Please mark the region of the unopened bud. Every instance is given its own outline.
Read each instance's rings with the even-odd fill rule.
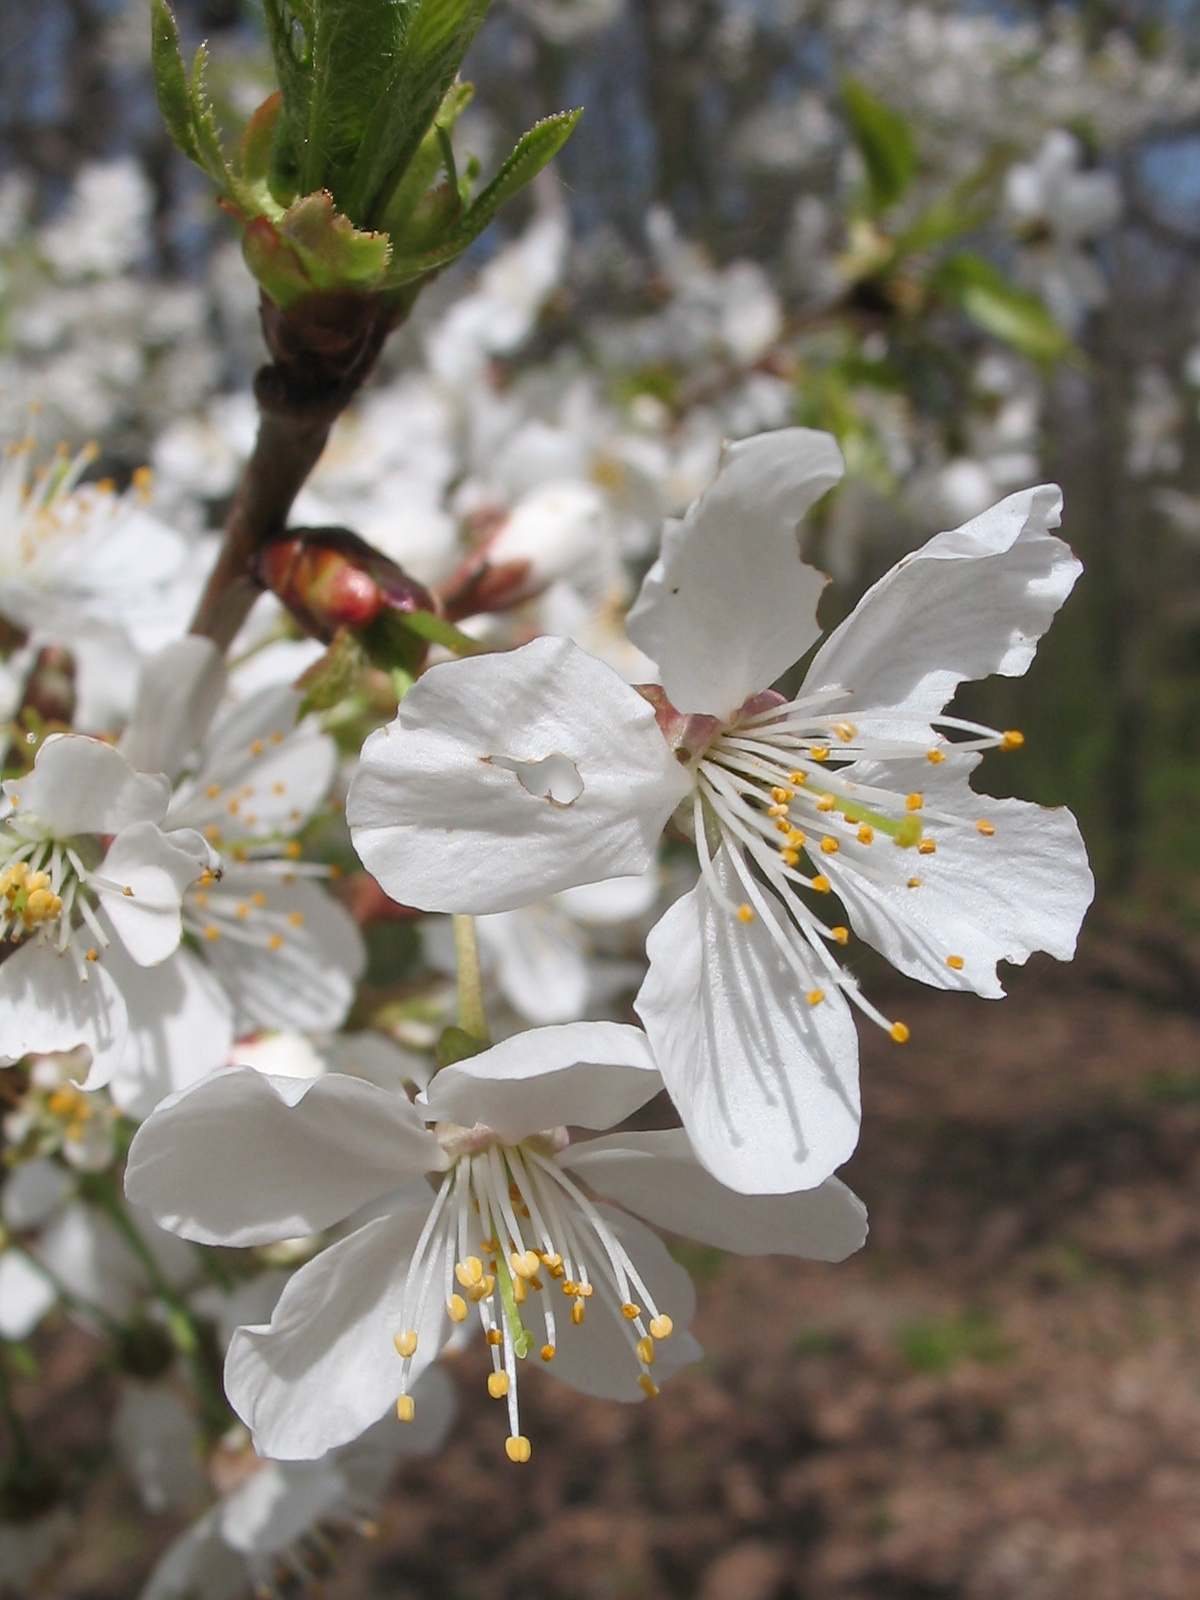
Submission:
[[[256,562],[259,581],[273,592],[308,633],[328,644],[340,629],[347,628],[360,635],[388,613],[402,615],[418,610],[434,610],[434,602],[428,591],[393,562],[349,530],[333,527],[295,530],[263,547]]]

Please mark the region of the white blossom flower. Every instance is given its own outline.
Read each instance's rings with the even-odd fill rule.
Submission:
[[[309,720],[296,724],[301,695],[290,687],[266,688],[212,718],[224,684],[224,668],[210,643],[192,637],[169,647],[147,665],[133,719],[123,736],[122,749],[136,765],[165,771],[174,781],[166,822],[201,836],[214,853],[213,864],[189,888],[181,907],[187,942],[142,980],[131,1020],[132,1045],[113,1083],[114,1098],[126,1113],[143,1118],[160,1098],[228,1062],[234,1037],[263,1028],[304,1031],[337,1028],[346,1017],[365,958],[361,937],[350,915],[323,887],[329,868],[302,860],[302,848],[294,838],[324,801],[336,771],[335,744]]]
[[[662,1083],[641,1031],[613,1023],[577,1023],[519,1035],[437,1073],[417,1105],[349,1077],[272,1078],[243,1067],[222,1071],[165,1102],[139,1130],[130,1152],[126,1190],[174,1232],[200,1242],[249,1245],[314,1233],[370,1205],[374,1216],[299,1270],[285,1289],[269,1326],[243,1328],[233,1339],[226,1366],[226,1390],[262,1453],[285,1459],[311,1458],[356,1436],[397,1399],[401,1419],[414,1415],[411,1386],[474,1306],[493,1356],[489,1393],[507,1403],[510,1459],[529,1458],[518,1407],[518,1364],[536,1350],[549,1371],[582,1392],[630,1401],[657,1393],[657,1379],[695,1358],[696,1348],[685,1331],[695,1302],[689,1279],[642,1223],[590,1198],[580,1181],[650,1220],[724,1248],[840,1259],[862,1244],[863,1207],[839,1182],[786,1197],[750,1198],[725,1191],[696,1162],[684,1131],[617,1134],[577,1146],[568,1144],[564,1127],[610,1128],[657,1093]],[[417,1202],[409,1185],[429,1173],[434,1189]]]
[[[163,775],[139,773],[113,747],[83,735],[49,737],[39,749],[33,769],[24,779],[5,781],[0,809],[0,934],[11,950],[0,967],[0,1057],[10,1063],[31,1052],[46,1053],[87,1045],[92,1057],[86,1088],[107,1084],[122,1059],[130,1032],[129,1007],[139,972],[164,961],[178,949],[182,932],[181,904],[184,892],[209,866],[214,856],[200,834],[190,828],[164,828],[171,786]]]
[[[433,668],[403,702],[397,721],[368,740],[347,808],[357,849],[390,895],[426,910],[498,912],[601,875],[638,872],[672,811],[696,839],[702,881],[666,912],[648,939],[650,971],[635,1004],[700,1159],[727,1185],[750,1192],[783,1192],[820,1181],[851,1153],[858,1130],[857,1047],[848,1001],[903,1041],[908,1029],[880,1015],[837,959],[853,928],[902,971],[934,985],[998,997],[997,960],[1024,961],[1038,948],[1067,959],[1093,888],[1078,830],[1068,813],[974,795],[967,780],[984,749],[1016,746],[1020,738],[943,715],[944,706],[964,678],[1021,674],[1080,569],[1067,546],[1052,536],[1061,499],[1053,486],[1021,492],[899,562],[822,645],[792,701],[769,687],[818,638],[815,610],[825,579],[799,561],[796,522],[841,474],[840,454],[828,435],[787,429],[732,445],[715,484],[666,535],[629,622],[631,637],[660,666],[663,687],[636,693],[563,641],[542,639],[508,655]],[[645,715],[656,702],[665,742],[655,748]],[[820,915],[837,891],[850,926]]]
[[[249,1586],[264,1600],[280,1600],[301,1585],[324,1576],[336,1562],[338,1544],[350,1533],[373,1534],[378,1507],[399,1459],[433,1453],[442,1445],[457,1407],[453,1387],[445,1373],[435,1366],[423,1375],[416,1389],[416,1413],[412,1427],[401,1430],[382,1420],[357,1440],[314,1461],[249,1463],[250,1473],[168,1548],[141,1591],[140,1600],[240,1600]]]

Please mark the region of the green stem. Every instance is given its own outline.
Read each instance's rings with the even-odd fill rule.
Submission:
[[[469,915],[456,914],[452,917],[456,959],[458,1007],[458,1023],[462,1030],[480,1040],[488,1040],[488,1031],[483,996],[483,987],[475,919]]]
[[[7,1352],[0,1343],[0,1410],[9,1434],[14,1456],[18,1466],[27,1466],[37,1459],[23,1420],[18,1411],[13,1397]]]
[[[460,656],[467,656],[488,653],[488,648],[446,620],[429,611],[415,610],[404,614],[401,620],[408,631],[429,642],[439,644]]]

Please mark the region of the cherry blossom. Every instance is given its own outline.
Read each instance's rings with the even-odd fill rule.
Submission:
[[[488,1392],[507,1406],[509,1459],[526,1461],[531,1447],[519,1424],[519,1365],[536,1351],[548,1371],[582,1392],[631,1401],[658,1393],[658,1381],[698,1354],[686,1330],[695,1303],[690,1281],[644,1224],[591,1196],[617,1200],[639,1216],[723,1248],[840,1259],[860,1246],[865,1232],[863,1207],[836,1179],[799,1195],[753,1198],[728,1192],[699,1165],[683,1130],[617,1134],[574,1145],[565,1128],[609,1129],[658,1093],[662,1082],[642,1032],[618,1023],[577,1023],[520,1034],[439,1072],[416,1104],[357,1079],[331,1075],[309,1080],[268,1076],[249,1068],[225,1069],[165,1101],[140,1129],[130,1152],[126,1191],[167,1229],[198,1242],[249,1246],[317,1232],[367,1208],[369,1218],[298,1271],[285,1290],[269,1325],[244,1328],[233,1338],[226,1366],[226,1390],[262,1453],[285,1459],[312,1458],[357,1436],[395,1402],[402,1421],[414,1416],[413,1385],[473,1306],[494,1359]]]

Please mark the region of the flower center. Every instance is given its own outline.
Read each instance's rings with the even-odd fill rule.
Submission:
[[[88,850],[89,840],[66,841],[55,839],[35,816],[10,816],[0,830],[0,940],[15,942],[32,936],[52,939],[59,954],[70,948],[82,975],[84,960],[94,961],[110,941],[94,912],[90,890],[103,881],[86,865],[81,852]],[[84,925],[95,944],[84,953],[74,948],[73,933]]]
[[[503,1144],[490,1130],[438,1129],[447,1149],[465,1150],[442,1180],[409,1267],[396,1348],[403,1361],[397,1412],[402,1422],[414,1419],[414,1401],[408,1391],[419,1328],[431,1296],[441,1295],[451,1322],[463,1323],[475,1306],[492,1358],[488,1394],[507,1401],[509,1429],[505,1452],[514,1463],[530,1459],[531,1441],[520,1432],[517,1368],[535,1349],[546,1364],[555,1358],[560,1334],[582,1327],[588,1314],[612,1315],[628,1345],[640,1388],[651,1397],[659,1392],[652,1376],[656,1342],[671,1336],[672,1318],[660,1312],[624,1246],[595,1206],[552,1158],[563,1142],[557,1132],[537,1135],[517,1145]]]

